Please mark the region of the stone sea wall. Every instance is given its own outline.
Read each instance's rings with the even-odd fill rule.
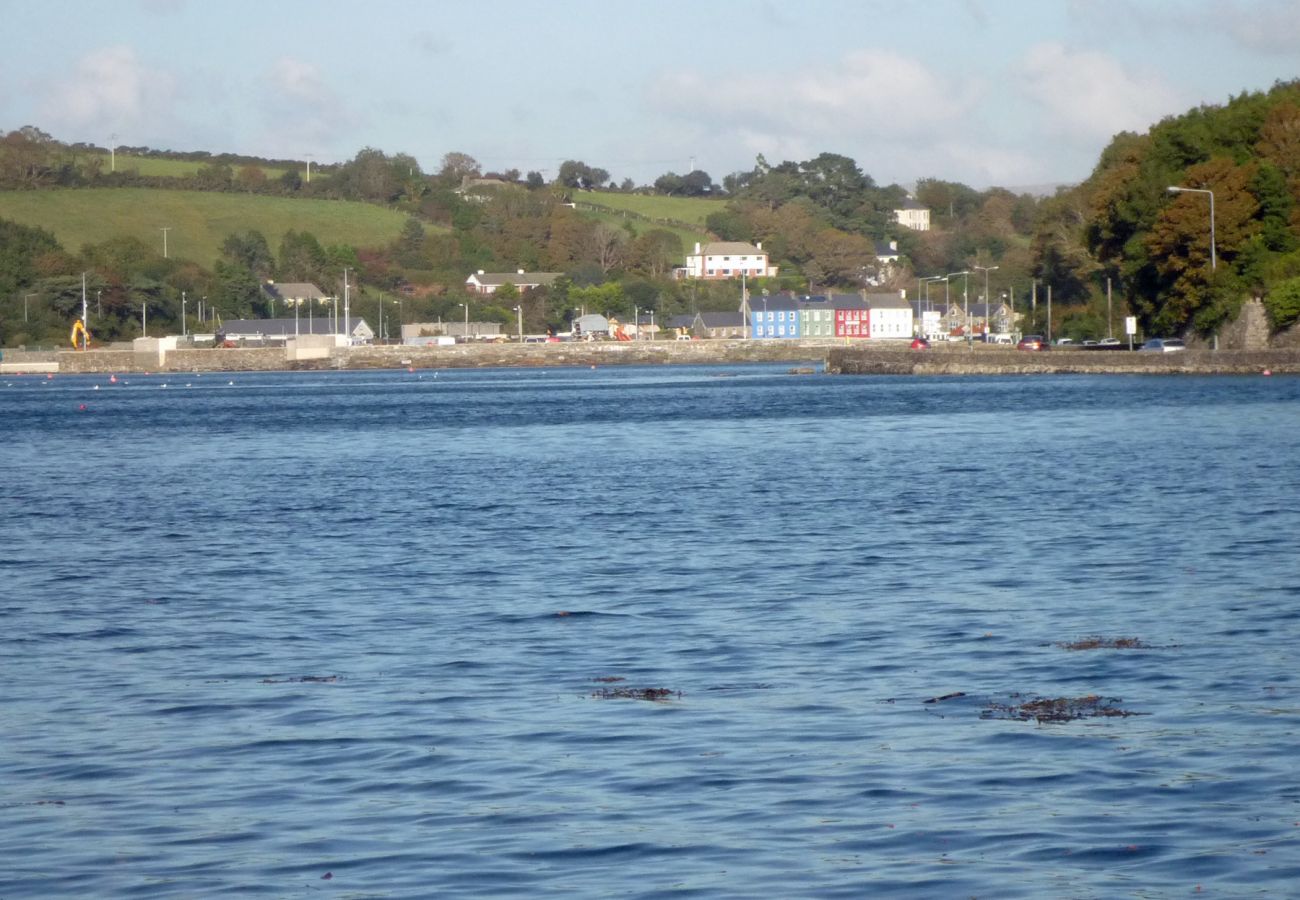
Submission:
[[[978,345],[971,349],[950,347],[926,351],[890,350],[862,347],[832,348],[825,357],[825,370],[832,374],[979,375],[1086,374],[1258,374],[1265,371],[1275,374],[1300,374],[1300,351],[1279,349],[1254,351],[1194,349],[1170,353],[1148,353],[1117,350],[1054,349],[1044,352],[1029,352]]]
[[[1195,374],[1253,374],[1267,370],[1275,374],[1300,374],[1300,349],[1218,350],[1192,348],[1184,352],[1163,354],[1072,349],[1033,353],[982,345],[940,345],[928,351],[913,351],[900,344],[847,344],[842,341],[689,341],[685,342],[517,344],[464,344],[446,347],[372,346],[337,349],[321,359],[290,360],[284,348],[222,348],[167,351],[161,364],[127,349],[35,352],[4,351],[4,370],[8,373],[53,371],[68,373],[285,371],[418,368],[457,368],[638,365],[698,365],[764,362],[820,367],[830,374],[895,374],[918,375],[1102,373]]]

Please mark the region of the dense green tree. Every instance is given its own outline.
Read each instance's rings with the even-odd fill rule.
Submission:
[[[556,182],[566,187],[572,188],[591,189],[601,187],[609,181],[609,172],[603,169],[592,167],[580,161],[566,160],[560,166]]]
[[[53,253],[61,249],[54,235],[42,229],[22,225],[6,219],[0,219],[0,296],[6,296],[32,283],[37,276],[37,260],[42,254]]]
[[[299,232],[290,230],[283,236],[278,255],[277,280],[287,282],[320,282],[326,267],[326,254],[316,237],[309,232]]]
[[[268,278],[275,269],[275,261],[265,236],[258,230],[251,229],[228,235],[222,245],[221,251],[224,259],[242,265],[260,279]]]

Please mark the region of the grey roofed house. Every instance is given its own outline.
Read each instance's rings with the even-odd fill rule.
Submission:
[[[269,281],[262,285],[263,291],[275,300],[295,302],[302,301],[318,301],[328,297],[317,286],[311,283],[278,283]]]
[[[225,322],[216,331],[228,340],[270,340],[279,341],[300,335],[327,335],[339,333],[330,317],[325,315],[310,318],[301,314],[298,318],[244,319]],[[349,321],[351,337],[355,340],[370,341],[374,336],[374,332],[362,317],[351,317]]]
[[[490,273],[481,270],[468,276],[465,283],[477,294],[491,294],[508,283],[512,284],[521,291],[553,284],[564,273],[530,272],[519,270],[513,273]]]
[[[665,327],[673,329],[684,328],[698,335],[702,334],[711,337],[744,337],[747,326],[746,317],[739,311],[733,312],[705,312],[675,316],[671,318]],[[751,309],[753,308],[751,297]]]
[[[608,333],[610,329],[610,320],[602,315],[592,313],[577,317],[572,324],[581,334],[593,334]]]
[[[911,304],[899,292],[869,293],[865,299],[868,306],[873,309],[911,309]]]

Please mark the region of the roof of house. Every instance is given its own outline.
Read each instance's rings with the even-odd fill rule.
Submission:
[[[874,252],[878,259],[896,259],[900,258],[901,254],[896,245],[896,242],[884,241],[876,241],[874,245]]]
[[[874,293],[866,295],[866,304],[873,309],[906,309],[910,308],[909,302],[896,292],[890,293]]]
[[[897,209],[910,210],[929,210],[925,205],[921,204],[912,197],[907,197]]]
[[[267,282],[262,285],[262,289],[268,294],[277,299],[284,300],[318,300],[323,299],[327,296],[315,285],[311,283],[285,283]]]
[[[517,285],[550,285],[564,273],[528,272],[498,273],[488,273],[480,271],[472,274],[467,279],[467,283],[473,281],[485,286],[494,285],[498,287],[508,283]]]
[[[748,242],[713,242],[704,244],[701,248],[701,255],[765,255],[766,252]]]
[[[227,335],[259,335],[280,337],[307,334],[325,335],[338,333],[331,319],[323,316],[310,318],[301,315],[296,321],[292,318],[252,319],[243,319],[224,322],[220,328],[216,329],[219,333]],[[360,327],[366,323],[362,317],[349,317],[350,333],[355,334]]]

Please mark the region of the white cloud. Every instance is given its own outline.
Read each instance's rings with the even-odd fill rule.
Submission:
[[[857,52],[836,60],[790,73],[743,73],[708,78],[692,71],[664,76],[650,90],[650,103],[675,120],[699,126],[709,132],[738,132],[751,135],[750,139],[801,146],[828,146],[873,135],[885,130],[895,135],[923,133],[952,118],[975,91],[945,80],[914,59],[887,52]]]
[[[176,93],[175,81],[169,74],[149,69],[138,60],[133,49],[124,45],[97,50],[82,58],[70,76],[49,86],[42,99],[52,130],[77,133],[106,131],[139,132],[147,126],[149,131],[156,133],[158,123],[172,120]]]
[[[1132,71],[1104,53],[1093,51],[1073,51],[1058,43],[1050,42],[1036,45],[1029,50],[1023,61],[1023,77],[1018,83],[1026,97],[1041,109],[1043,127],[1048,133],[1066,138],[1104,142],[1123,130],[1143,131],[1164,116],[1181,111],[1191,104],[1157,75]]]
[[[1225,28],[1233,39],[1248,49],[1267,53],[1294,54],[1296,37],[1300,32],[1300,3],[1295,0],[1256,0],[1246,3],[1235,0],[1232,2],[1221,2],[1214,11],[1215,21]]]
[[[282,57],[273,63],[265,78],[267,134],[265,143],[271,146],[270,153],[296,157],[315,149],[331,147],[338,142],[340,135],[357,126],[357,116],[325,81],[320,66],[289,57]]]

